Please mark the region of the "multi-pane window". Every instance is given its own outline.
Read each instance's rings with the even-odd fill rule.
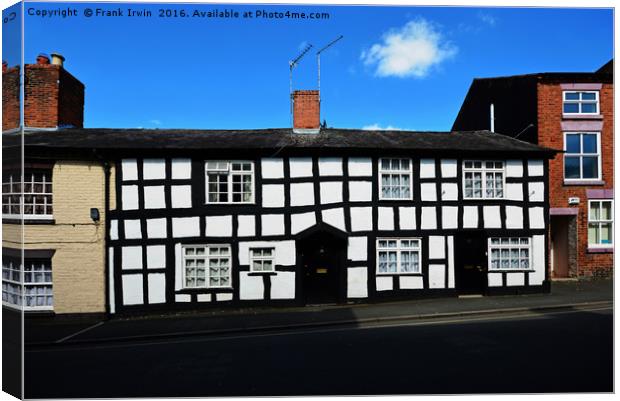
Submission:
[[[275,248],[271,247],[271,248],[264,247],[266,248],[250,248],[250,270],[253,272],[273,272],[275,263],[274,262],[275,252]]]
[[[531,269],[531,249],[530,238],[524,237],[504,237],[500,238],[490,238],[489,243],[489,262],[490,270],[524,270]]]
[[[253,179],[254,173],[253,162],[247,161],[206,161],[207,203],[254,203],[254,190]]]
[[[596,179],[600,179],[600,152],[599,133],[565,133],[564,173],[565,179],[569,180]]]
[[[563,114],[599,114],[599,91],[563,91]]]
[[[3,292],[2,297],[3,303],[14,306],[19,307],[24,303],[24,310],[48,310],[53,308],[52,268],[50,259],[26,259],[23,271],[23,283],[24,293],[22,297],[22,287],[20,277],[21,276],[19,260],[11,258],[3,258],[2,280]]]
[[[412,199],[412,166],[411,159],[405,158],[381,158],[379,167],[380,183],[381,190],[380,195],[380,199],[404,199],[408,200]]]
[[[500,161],[464,161],[463,166],[463,187],[465,199],[491,199],[504,198],[504,162]]]
[[[377,274],[421,273],[421,243],[420,239],[391,239],[387,238],[383,239],[377,239]]]
[[[591,247],[610,247],[613,243],[613,200],[589,200],[588,237],[588,245]]]
[[[53,218],[52,186],[51,171],[41,170],[30,171],[26,170],[24,175],[23,192],[23,214],[25,219],[49,219]],[[14,218],[20,218],[20,196],[22,193],[22,185],[19,172],[8,172],[3,174],[2,193],[2,209],[3,217]]]
[[[183,282],[185,288],[217,288],[222,287],[227,288],[231,287],[231,253],[229,245],[188,245],[183,247],[183,257],[184,275]]]

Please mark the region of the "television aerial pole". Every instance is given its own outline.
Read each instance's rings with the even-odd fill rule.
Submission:
[[[293,99],[292,92],[293,94],[292,79],[293,69],[298,65],[301,60],[306,54],[313,46],[312,44],[307,44],[303,51],[297,55],[294,59],[289,61],[289,78],[290,100],[290,109],[291,125],[292,127],[293,104]]]
[[[320,99],[320,56],[322,52],[326,50],[332,46],[341,39],[343,38],[343,35],[340,35],[322,48],[316,53],[317,57],[318,75],[318,79],[319,101]]]

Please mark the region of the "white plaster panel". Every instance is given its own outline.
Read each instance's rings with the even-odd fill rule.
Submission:
[[[146,219],[147,233],[147,238],[167,238],[167,227],[166,218],[160,218],[156,219]]]
[[[355,177],[366,176],[372,176],[372,159],[363,157],[349,157],[348,164],[349,176]]]
[[[500,206],[484,206],[483,209],[484,228],[501,228],[501,223]]]
[[[450,178],[457,177],[457,163],[456,159],[441,159],[441,173],[443,178]]]
[[[445,236],[429,236],[429,259],[445,259]]]
[[[263,207],[284,207],[284,185],[280,184],[271,184],[267,185],[263,185],[262,188],[262,203]]]
[[[441,186],[442,195],[441,196],[443,201],[453,201],[458,200],[458,184],[456,183],[442,183]]]
[[[122,210],[135,210],[139,208],[138,201],[138,185],[122,185]]]
[[[422,207],[421,222],[421,229],[436,229],[437,227],[436,211],[436,207]]]
[[[147,269],[164,268],[166,267],[166,247],[163,245],[151,245],[146,247],[147,263]]]
[[[435,159],[420,159],[420,178],[434,178],[435,176]]]
[[[503,284],[502,277],[502,273],[490,273],[492,272],[488,273],[488,283],[489,287],[501,287]]]
[[[349,181],[349,200],[354,202],[372,201],[372,183],[365,181]]]
[[[378,207],[378,230],[394,230],[394,213],[393,208],[389,207]]]
[[[509,272],[511,273],[507,273],[507,286],[524,286],[525,284],[525,273],[521,272]]]
[[[130,274],[128,275],[122,275],[123,305],[134,305],[143,304],[143,281],[142,274]]]
[[[287,240],[285,241],[243,241],[239,242],[239,265],[249,265],[250,248],[263,247],[271,247],[275,248],[275,259],[274,261],[276,265],[285,266],[291,266],[295,265],[296,261],[295,240]]]
[[[529,211],[529,221],[531,229],[541,229],[545,227],[544,215],[544,211],[543,207],[532,207]]]
[[[454,229],[458,228],[458,207],[454,206],[442,206],[442,225],[444,229]]]
[[[506,206],[506,229],[519,229],[523,228],[523,211],[522,207],[514,206]]]
[[[506,176],[509,177],[522,177],[523,175],[523,161],[521,160],[507,160],[506,163]]]
[[[429,264],[429,288],[445,288],[445,265],[441,264]]]
[[[290,186],[291,206],[295,206],[314,205],[314,188],[313,183],[292,183]]]
[[[421,200],[424,201],[437,201],[436,185],[435,183],[421,183]]]
[[[377,291],[381,291],[392,290],[393,288],[393,280],[391,276],[376,276],[376,289]]]
[[[283,159],[281,158],[262,158],[261,162],[262,178],[284,178]]]
[[[372,230],[372,207],[350,207],[351,221],[351,231],[368,231]]]
[[[269,235],[283,235],[285,231],[284,215],[280,214],[267,214],[261,216],[262,235],[266,236]]]
[[[175,246],[175,291],[181,290],[182,286],[183,264],[183,258],[182,245],[178,242]]]
[[[530,177],[537,176],[543,176],[544,174],[544,167],[543,160],[529,160],[528,163],[528,174]]]
[[[110,220],[110,239],[113,240],[117,240],[118,238],[118,220]]]
[[[123,270],[132,269],[142,269],[142,250],[141,246],[127,246],[122,248],[122,255],[121,264]]]
[[[191,179],[191,159],[187,158],[172,158],[171,161],[171,173],[172,179]]]
[[[523,199],[523,184],[519,183],[506,183],[506,199],[511,200],[515,200],[522,201]]]
[[[224,216],[206,216],[206,231],[205,236],[222,237],[227,237],[232,236],[232,216],[228,215]]]
[[[399,285],[401,289],[423,289],[423,277],[419,276],[403,276],[399,278]]]
[[[144,200],[146,209],[161,209],[166,207],[164,190],[164,186],[144,186]]]
[[[144,159],[143,164],[143,176],[145,180],[156,179],[165,179],[165,159],[161,158],[155,159]]]
[[[171,188],[171,206],[174,208],[192,208],[191,185],[172,185]]]
[[[237,236],[242,237],[251,236],[255,236],[255,215],[238,215],[238,231]]]
[[[125,239],[138,239],[142,238],[140,220],[135,219],[137,220],[125,220],[124,223],[125,235]]]
[[[108,247],[109,256],[108,261],[108,291],[110,311],[111,315],[115,313],[115,306],[116,304],[114,287],[115,289],[114,274],[114,255],[115,247]]]
[[[368,241],[367,237],[348,237],[348,245],[347,254],[348,260],[355,261],[366,261],[368,256],[367,251],[367,245]]]
[[[290,158],[289,164],[290,170],[290,175],[292,178],[303,177],[313,177],[312,164],[312,158],[308,157],[301,157],[299,158]]]
[[[303,231],[308,228],[313,227],[316,223],[316,217],[315,212],[306,212],[308,213],[292,214],[291,217],[291,232],[293,235]]]
[[[200,235],[199,217],[183,217],[181,218],[172,218],[172,233],[173,237],[177,238],[190,237],[196,237]]]
[[[320,182],[320,203],[322,204],[341,203],[343,200],[343,182]]]
[[[242,300],[258,300],[263,299],[264,295],[264,291],[263,276],[249,276],[249,272],[239,272],[239,298]]]
[[[368,297],[367,272],[367,267],[351,267],[347,269],[347,298],[364,298]]]
[[[191,300],[191,296],[188,294],[176,294],[175,297],[175,301],[178,302],[190,302]]]
[[[147,276],[148,284],[148,303],[150,304],[165,303],[165,290],[166,284],[165,277],[165,273],[152,273]]]
[[[454,236],[447,236],[448,246],[448,288],[455,288],[455,277],[454,254]]]
[[[412,230],[416,229],[416,218],[415,207],[399,207],[399,226],[401,230]]]
[[[544,201],[544,183],[542,182],[532,182],[528,184],[528,188],[529,200],[531,202],[540,202]]]
[[[123,159],[121,163],[122,179],[126,181],[131,180],[138,180],[137,167],[137,159]]]
[[[197,294],[197,301],[200,302],[211,302],[212,300],[212,294]]]
[[[332,209],[322,210],[322,218],[323,222],[328,224],[343,231],[346,231],[345,225],[344,210],[343,208],[336,208]]]
[[[278,272],[277,275],[271,276],[271,299],[295,299],[295,272]]]
[[[217,293],[216,296],[216,301],[231,301],[233,298],[233,294],[231,293]]]
[[[463,213],[463,228],[478,228],[478,206],[464,206]]]
[[[532,261],[534,272],[529,273],[529,285],[542,285],[545,275],[545,258],[546,248],[545,239],[544,235],[534,235],[532,238]]]
[[[334,157],[325,157],[323,158],[319,158],[318,162],[319,168],[319,174],[322,176],[342,176],[343,172],[342,167],[342,158]]]

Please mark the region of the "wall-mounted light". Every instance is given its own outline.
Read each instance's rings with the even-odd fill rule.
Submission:
[[[97,222],[100,220],[100,216],[99,209],[97,208],[91,208],[90,211],[90,215],[91,219],[95,222]]]

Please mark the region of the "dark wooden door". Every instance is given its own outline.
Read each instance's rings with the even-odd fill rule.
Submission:
[[[457,292],[460,294],[484,294],[488,286],[487,271],[487,239],[483,231],[473,231],[460,234],[456,237],[455,274]]]
[[[301,251],[303,271],[305,304],[318,304],[335,303],[339,302],[340,294],[339,288],[341,268],[341,248],[321,241],[311,241],[304,243]]]

